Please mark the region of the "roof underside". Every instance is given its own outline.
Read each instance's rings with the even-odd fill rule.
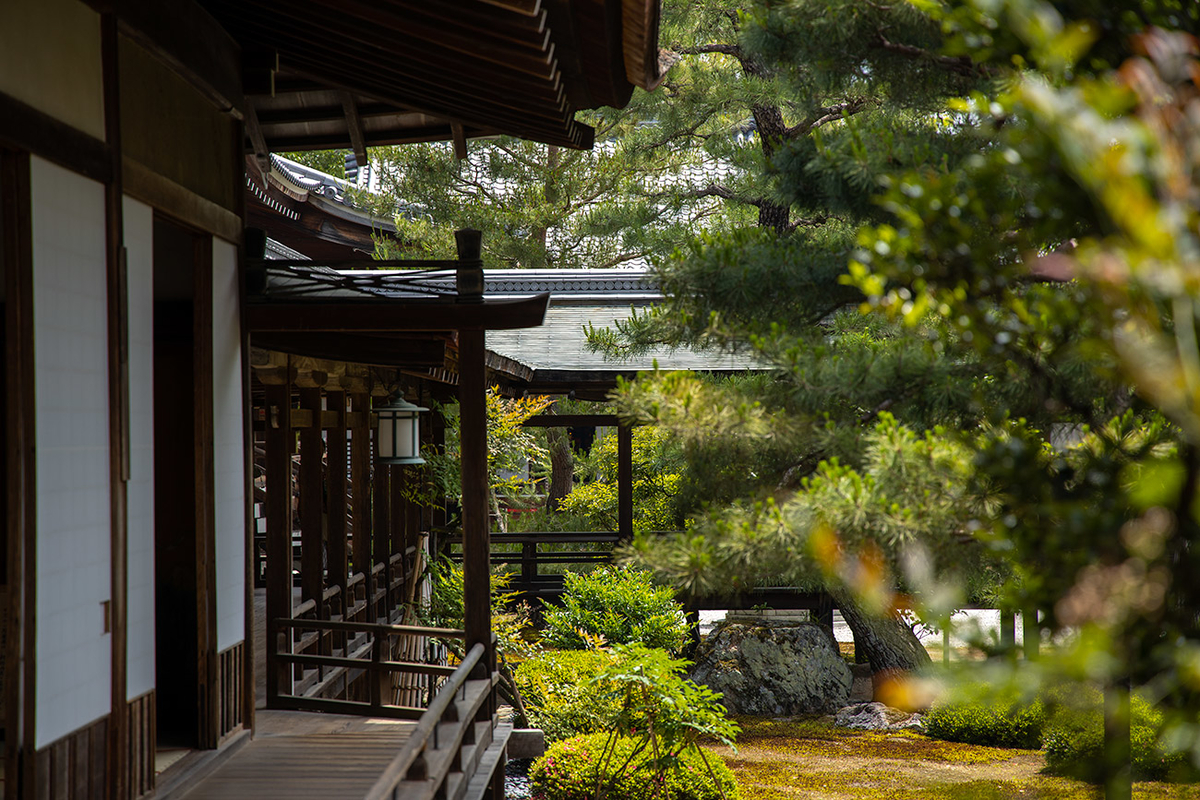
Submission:
[[[200,0],[243,48],[247,130],[253,150],[280,151],[350,147],[362,156],[368,146],[508,134],[560,146],[584,148],[591,146],[592,130],[574,119],[577,110],[626,104],[635,84],[651,89],[659,81],[656,0],[290,0]]]

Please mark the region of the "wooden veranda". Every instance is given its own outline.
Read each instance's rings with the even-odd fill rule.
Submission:
[[[483,335],[486,327],[536,325],[545,311],[546,296],[500,303],[484,300],[478,232],[460,232],[460,257],[457,261],[419,264],[425,271],[362,277],[308,264],[255,261],[257,291],[245,309],[255,357],[253,408],[259,523],[255,543],[264,591],[264,701],[267,713],[308,711],[373,719],[374,728],[259,737],[188,794],[193,797],[265,796],[253,788],[272,786],[273,796],[460,798],[502,793],[502,765],[508,728],[497,724],[496,659],[490,618],[485,399],[488,367]],[[440,509],[415,497],[420,467],[381,463],[371,410],[399,390],[422,405],[457,398],[461,410],[462,534],[465,580],[464,629],[454,630],[415,624],[431,528],[445,523]],[[441,426],[422,425],[423,444],[443,445]],[[344,763],[330,756],[354,752]],[[336,776],[354,774],[345,784]]]

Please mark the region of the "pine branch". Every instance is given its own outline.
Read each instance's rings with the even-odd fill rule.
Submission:
[[[732,56],[740,61],[743,57],[743,53],[739,45],[734,44],[716,43],[711,43],[688,48],[682,48],[677,51],[684,55],[694,55],[714,53],[718,53]]]
[[[867,107],[869,100],[863,96],[843,102],[820,108],[812,118],[784,130],[784,138],[793,139],[806,134],[813,129],[828,123],[857,113]]]
[[[702,199],[708,197],[716,197],[757,207],[761,207],[766,201],[761,198],[750,198],[739,195],[727,187],[711,183],[702,190],[696,190],[685,193],[685,196],[697,199]]]
[[[985,78],[989,76],[989,71],[981,65],[977,65],[967,56],[949,56],[933,53],[917,46],[893,42],[887,39],[882,32],[878,32],[873,45],[881,49],[914,60],[925,61],[946,70],[966,77],[979,78]]]

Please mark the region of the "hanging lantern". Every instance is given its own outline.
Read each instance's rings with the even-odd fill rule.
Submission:
[[[401,394],[396,394],[386,405],[373,409],[377,419],[377,436],[378,450],[376,459],[377,463],[391,465],[416,465],[425,463],[420,454],[419,414],[429,409],[406,402]]]

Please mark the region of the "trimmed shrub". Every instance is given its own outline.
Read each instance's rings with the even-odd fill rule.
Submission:
[[[530,724],[543,730],[548,740],[556,741],[579,735],[607,730],[613,725],[621,707],[621,701],[610,686],[593,684],[592,679],[610,665],[613,657],[607,650],[564,650],[560,651],[544,651],[522,662],[515,671],[515,681],[525,701]]]
[[[1088,691],[1085,703],[1062,708],[1049,719],[1043,740],[1048,772],[1097,783],[1102,779],[1103,757],[1103,723],[1102,698],[1099,691]],[[1163,715],[1135,693],[1131,698],[1131,743],[1134,779],[1159,780],[1175,777],[1187,768],[1186,758],[1183,753],[1167,753],[1156,741],[1163,724]]]
[[[639,643],[677,653],[687,641],[688,628],[683,608],[674,598],[674,592],[670,587],[655,586],[647,573],[623,567],[607,566],[588,573],[566,573],[562,607],[547,609],[544,615],[546,644],[565,649],[587,649],[589,645],[585,637],[601,638],[608,645]]]
[[[936,704],[924,718],[925,733],[932,738],[975,745],[1010,748],[1040,749],[1045,721],[1045,708],[1039,700],[1028,704],[1011,692],[997,696],[988,693],[985,686],[966,687],[950,699]]]
[[[634,752],[639,741],[632,738],[617,738],[610,757],[604,758],[604,776],[597,774],[610,737],[603,733],[577,737],[549,746],[546,755],[534,762],[530,774],[535,796],[551,800],[594,800],[598,781],[604,796],[626,800],[722,800],[739,800],[740,795],[733,774],[719,756],[692,749],[685,750],[663,774],[663,784],[654,777],[659,775],[651,748],[643,747],[640,752]]]

